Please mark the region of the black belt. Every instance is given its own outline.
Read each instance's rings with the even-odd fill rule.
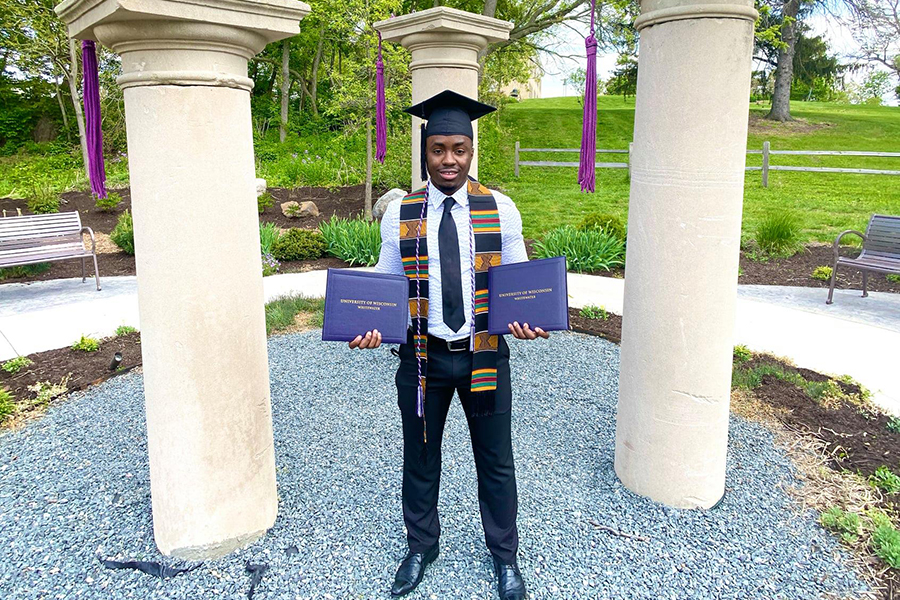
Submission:
[[[459,352],[468,351],[470,348],[470,338],[465,338],[460,340],[448,341],[429,334],[428,339],[429,344],[437,344],[441,346],[445,346],[451,352]]]

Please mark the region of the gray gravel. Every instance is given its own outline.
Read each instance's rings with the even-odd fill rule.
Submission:
[[[264,539],[232,555],[166,582],[136,572],[104,570],[95,555],[160,560],[153,542],[140,374],[125,375],[71,398],[22,431],[0,435],[0,598],[245,598],[249,582],[244,563],[269,563],[256,598],[305,599],[386,598],[396,564],[406,550],[400,506],[401,433],[392,378],[397,360],[386,351],[349,352],[344,345],[321,343],[318,331],[269,339],[280,506],[277,524]],[[721,507],[707,512],[667,509],[626,491],[613,474],[613,450],[618,347],[603,340],[575,334],[555,334],[548,342],[511,343],[514,387],[514,440],[520,497],[520,564],[533,598],[819,598],[825,592],[848,593],[866,588],[847,566],[835,539],[817,525],[813,514],[801,512],[781,488],[793,483],[790,464],[762,427],[732,417],[727,496]],[[412,599],[495,598],[493,578],[478,515],[475,475],[465,423],[458,401],[451,411],[445,439],[441,502],[443,552]],[[614,536],[595,527],[591,521],[648,538],[647,542]],[[284,552],[295,545],[300,553]]]

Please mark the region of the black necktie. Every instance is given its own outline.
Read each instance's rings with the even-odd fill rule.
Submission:
[[[461,278],[461,266],[457,228],[450,211],[455,201],[452,197],[447,197],[444,201],[442,217],[438,232],[441,273],[441,286],[443,321],[453,332],[457,332],[465,322],[463,314],[463,300]]]

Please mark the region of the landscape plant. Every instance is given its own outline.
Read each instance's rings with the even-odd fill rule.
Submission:
[[[832,507],[821,514],[820,521],[823,526],[839,534],[842,540],[848,544],[853,544],[857,542],[860,534],[860,520],[858,514],[851,512],[847,512],[838,507]]]
[[[616,236],[620,240],[625,241],[627,233],[625,225],[619,217],[610,214],[590,213],[584,217],[578,227],[580,230],[597,229],[601,229]]]
[[[98,351],[100,347],[99,341],[96,339],[82,335],[80,339],[71,346],[71,349],[76,351],[93,352]]]
[[[122,201],[121,195],[115,192],[109,192],[105,198],[96,197],[95,207],[104,212],[108,212],[114,210]]]
[[[900,476],[894,473],[886,466],[882,465],[875,470],[874,474],[869,477],[870,484],[877,488],[890,494],[900,493]]]
[[[887,274],[886,277],[887,281],[894,283],[900,284],[900,275],[896,274]]]
[[[900,433],[900,418],[896,417],[891,417],[886,424],[886,428],[890,431],[894,433]]]
[[[323,237],[326,241],[328,253],[347,262],[351,265],[373,266],[378,262],[381,246],[380,224],[374,221],[370,222],[360,218],[354,219],[344,219],[333,215],[329,221],[322,222],[319,227]]]
[[[733,349],[733,356],[734,360],[740,363],[746,362],[752,359],[753,355],[751,350],[745,345],[736,345]]]
[[[258,206],[258,210],[259,214],[262,214],[266,208],[273,206],[275,201],[273,197],[270,193],[266,191],[257,197]]]
[[[800,239],[801,228],[799,218],[791,211],[780,209],[768,213],[757,226],[755,240],[764,256],[769,257],[790,257],[801,248]]]
[[[33,190],[31,195],[26,202],[28,209],[35,214],[46,214],[59,212],[60,199],[57,193],[53,191],[51,187],[38,185]]]
[[[282,262],[287,261],[310,260],[321,258],[327,250],[327,245],[323,237],[318,231],[295,228],[291,228],[281,234],[273,243],[271,252],[274,258]]]
[[[564,226],[548,231],[542,239],[534,244],[533,248],[536,259],[565,256],[568,270],[578,272],[586,272],[609,271],[614,268],[624,266],[625,262],[625,243],[614,235],[602,229],[593,229],[581,230],[571,226]]]
[[[872,516],[872,520],[875,527],[871,537],[871,544],[876,555],[893,568],[900,568],[900,533],[896,530],[891,522],[890,518],[882,513],[877,513]]]
[[[114,334],[118,337],[124,336],[139,331],[135,327],[124,325],[122,325],[117,327]]]
[[[117,223],[110,234],[110,239],[125,252],[131,255],[135,254],[134,236],[133,221],[132,216],[129,210],[125,210],[119,217]]]
[[[10,267],[0,268],[0,280],[36,276],[48,271],[51,267],[51,263],[45,263],[40,263]]]
[[[23,356],[18,356],[3,363],[0,367],[5,373],[15,374],[27,367],[33,364],[33,361],[27,357]]]
[[[280,267],[280,262],[270,253],[262,254],[262,275],[265,277],[277,273]]]
[[[0,387],[0,425],[11,415],[15,412],[16,407],[13,395],[8,389]]]
[[[45,405],[51,400],[64,394],[68,391],[67,385],[68,383],[68,377],[64,377],[58,384],[54,384],[49,381],[37,382],[27,387],[28,390],[35,394],[34,404],[39,405]]]
[[[815,268],[811,275],[813,279],[824,281],[828,281],[831,279],[833,272],[833,268],[829,266],[820,266]]]
[[[595,320],[606,320],[609,318],[609,314],[603,306],[588,305],[582,308],[579,313],[580,317]]]
[[[324,298],[309,298],[301,296],[287,296],[274,299],[265,305],[266,335],[291,327],[295,320],[296,315],[300,313],[311,313],[310,324],[319,328],[323,323],[324,309]]]
[[[274,244],[280,236],[280,229],[273,223],[260,223],[259,229],[260,237],[260,250],[262,255],[270,254]]]

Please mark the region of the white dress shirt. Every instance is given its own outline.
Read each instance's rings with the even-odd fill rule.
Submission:
[[[429,301],[428,318],[429,334],[450,341],[464,339],[469,336],[472,316],[471,239],[471,228],[469,216],[468,186],[464,185],[452,195],[455,201],[450,213],[454,220],[458,234],[465,322],[458,332],[453,332],[443,321],[441,294],[441,267],[439,249],[438,231],[443,214],[444,193],[429,183],[428,190],[427,219],[429,225],[427,229]],[[522,233],[522,224],[519,212],[512,200],[504,194],[491,190],[497,204],[500,220],[502,244],[502,265],[523,262],[528,260]],[[399,244],[400,200],[389,204],[381,222],[382,243],[379,260],[374,270],[381,273],[404,275]]]

